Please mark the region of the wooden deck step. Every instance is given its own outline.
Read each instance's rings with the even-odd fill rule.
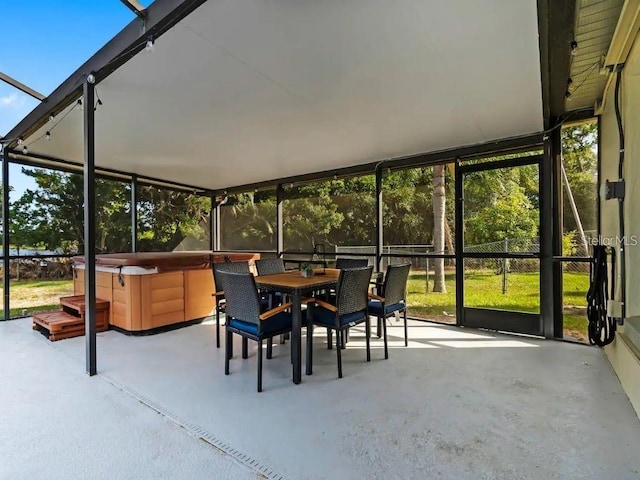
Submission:
[[[52,341],[84,335],[85,329],[84,318],[79,317],[63,311],[53,311],[49,312],[41,312],[33,315],[33,329],[47,334],[48,338]],[[108,330],[108,323],[103,320],[96,324],[97,331],[99,332]]]
[[[51,341],[85,335],[85,320],[84,316],[85,312],[84,297],[79,295],[78,297],[61,297],[61,302],[62,310],[37,313],[33,315],[33,329],[45,333]],[[96,328],[98,332],[106,331],[109,327],[109,302],[97,299],[96,318]]]

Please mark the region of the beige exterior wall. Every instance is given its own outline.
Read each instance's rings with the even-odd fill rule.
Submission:
[[[640,245],[634,245],[634,239],[640,240],[640,34],[636,39],[624,68],[621,85],[622,99],[621,106],[625,139],[625,148],[624,177],[626,185],[625,210],[625,234],[630,243],[626,248],[626,317],[640,317]],[[606,349],[609,358],[636,411],[640,415],[640,360],[638,356],[640,345],[636,345],[637,337],[621,327],[617,340]],[[601,180],[614,180],[618,178],[619,146],[618,131],[614,107],[614,83],[607,94],[604,113],[600,116],[601,126]],[[601,233],[604,238],[614,238],[619,235],[618,204],[616,200],[605,201],[601,199]]]

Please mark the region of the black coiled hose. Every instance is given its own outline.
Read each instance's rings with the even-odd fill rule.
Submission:
[[[611,287],[612,297],[615,293],[615,250],[602,245],[593,246],[593,257],[590,269],[590,286],[587,295],[588,336],[590,344],[602,347],[611,343],[615,339],[616,325],[616,319],[607,316],[607,305],[609,298],[608,262],[607,261],[608,251],[611,251]]]

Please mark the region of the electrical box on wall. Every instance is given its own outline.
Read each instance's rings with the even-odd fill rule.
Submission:
[[[624,199],[625,193],[625,183],[623,179],[616,181],[610,181],[607,179],[604,184],[601,185],[600,192],[600,196],[606,200],[613,199]]]

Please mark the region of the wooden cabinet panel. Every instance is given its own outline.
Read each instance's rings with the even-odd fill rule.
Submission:
[[[150,279],[150,285],[153,290],[163,289],[176,287],[180,287],[180,288],[184,286],[184,274],[182,270],[178,272],[173,272],[161,273],[148,276]]]
[[[211,296],[214,291],[213,276],[210,268],[203,268],[139,275],[123,273],[96,272],[96,296],[111,303],[109,324],[131,332],[139,332],[214,315],[215,299]],[[85,269],[76,269],[74,279],[74,295],[84,294]],[[124,285],[119,284],[122,278]],[[252,257],[259,258],[259,254]],[[245,260],[237,258],[233,260]]]
[[[96,292],[101,291],[104,292],[102,297],[97,292],[96,297],[106,300],[111,300],[112,281],[113,274],[106,272],[96,272]],[[80,295],[84,294],[85,280],[85,269],[76,269],[74,277],[74,295]]]
[[[152,317],[151,323],[153,326],[147,328],[156,328],[169,325],[180,323],[184,321],[184,312],[183,310],[179,312],[164,313],[166,314],[158,315]]]
[[[141,329],[145,330],[159,327],[175,323],[185,322],[184,311],[184,273],[180,271],[163,273],[146,276],[142,276],[140,295],[141,301]]]
[[[163,302],[178,299],[184,300],[184,287],[174,287],[172,288],[152,289],[151,294],[151,302],[154,303]]]
[[[84,270],[78,269],[74,269],[74,295],[80,295],[84,294]]]
[[[189,270],[185,271],[185,320],[189,320],[201,318],[214,315],[215,301],[211,294],[214,292],[213,276],[210,269],[203,269],[201,270]]]
[[[141,329],[139,294],[140,290],[140,276],[124,276],[124,285],[121,285],[118,278],[118,274],[112,274],[112,295],[111,318],[111,324],[129,331],[136,331]]]
[[[151,305],[151,311],[152,317],[157,317],[155,316],[171,313],[180,313],[184,318],[184,300],[182,298],[166,301],[153,302]]]

